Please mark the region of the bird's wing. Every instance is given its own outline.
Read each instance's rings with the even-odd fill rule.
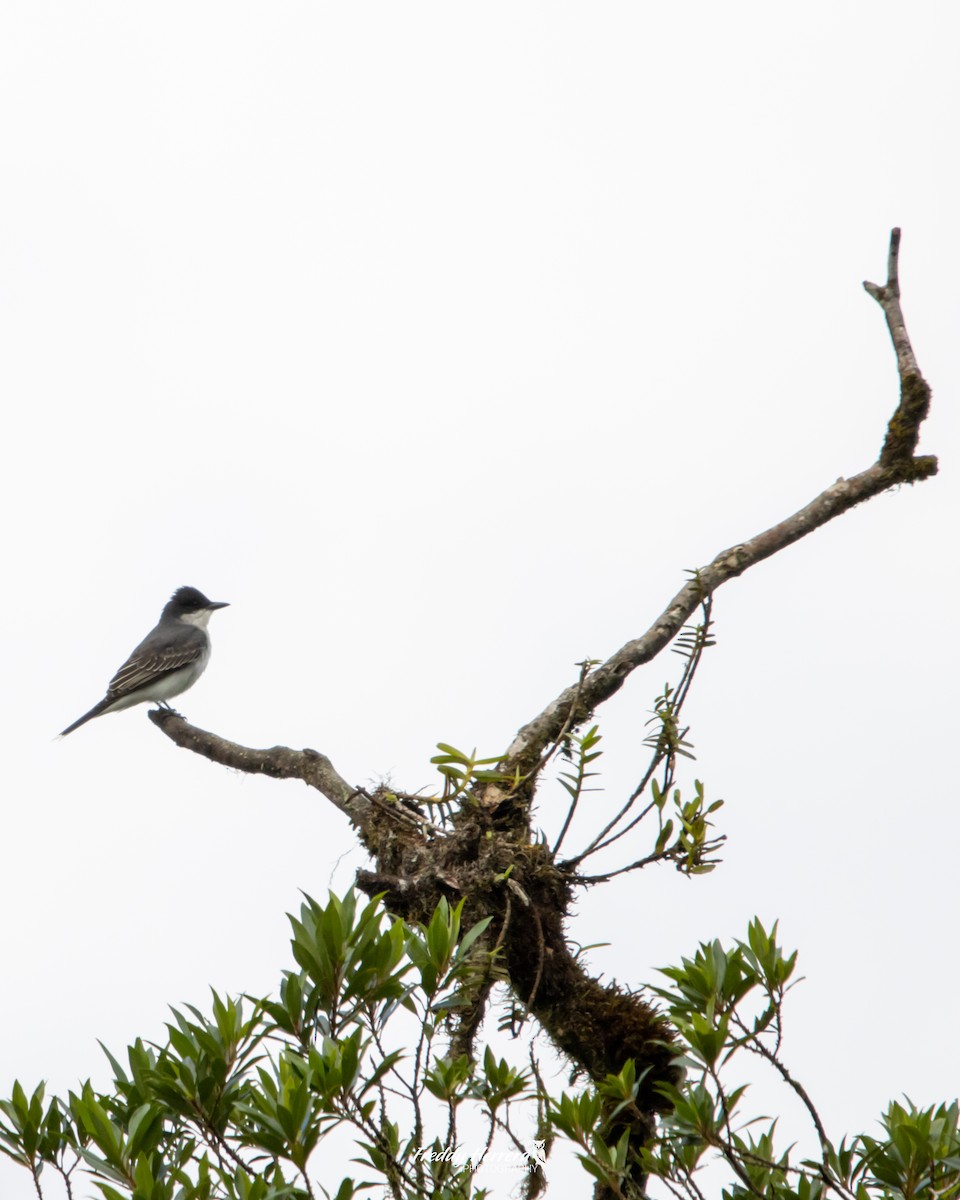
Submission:
[[[194,630],[195,636],[186,641],[182,640],[182,632],[176,643],[152,635],[137,647],[115,674],[108,687],[106,699],[113,700],[125,696],[169,674],[195,663],[202,655],[207,644],[206,638],[200,630]]]

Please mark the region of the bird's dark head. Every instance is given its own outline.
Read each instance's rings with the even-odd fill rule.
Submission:
[[[215,610],[228,606],[228,602],[215,602],[210,600],[196,588],[186,586],[178,588],[164,608],[163,616],[169,618],[177,618],[189,621],[202,613],[208,620],[210,614]],[[202,624],[207,624],[205,619]]]

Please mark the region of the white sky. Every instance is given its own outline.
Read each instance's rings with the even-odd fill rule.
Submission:
[[[267,992],[288,964],[286,913],[306,890],[345,889],[362,860],[340,815],[302,786],[232,775],[172,746],[136,708],[53,742],[52,735],[89,707],[175,587],[188,582],[233,606],[213,619],[213,665],[181,706],[187,718],[245,744],[317,747],[350,779],[422,787],[437,740],[494,753],[568,681],[578,659],[604,656],[646,627],[691,569],[874,460],[897,395],[894,360],[881,314],[859,283],[884,278],[889,227],[901,223],[905,317],[935,399],[921,448],[942,456],[937,480],[873,501],[720,591],[717,636],[691,705],[698,764],[729,840],[721,870],[692,884],[665,870],[631,877],[584,897],[569,931],[605,973],[636,986],[707,938],[743,936],[750,917],[777,918],[806,978],[788,1006],[786,1055],[837,1137],[869,1127],[890,1098],[932,1102],[957,1096],[956,967],[956,554],[958,134],[957,14],[950,3],[769,5],[168,3],[7,1],[0,9],[0,363],[3,403],[5,836],[0,850],[0,1092],[45,1078],[56,1092],[105,1075],[98,1037],[119,1054],[134,1037],[160,1038],[169,1003],[206,1003],[207,990]],[[680,660],[671,655],[636,676],[602,717],[610,805],[632,784],[651,701]],[[29,1177],[0,1163],[3,1200],[32,1197]],[[550,1194],[586,1195],[588,1178],[569,1174]],[[561,801],[545,794],[542,825],[555,829]]]

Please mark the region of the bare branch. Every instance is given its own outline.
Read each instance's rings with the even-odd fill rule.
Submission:
[[[885,285],[878,285],[864,280],[863,287],[881,306],[885,315],[898,361],[898,368],[901,378],[906,375],[920,375],[920,371],[907,333],[900,305],[899,266],[900,228],[894,228],[891,233],[888,261],[888,277]]]
[[[178,746],[191,750],[218,764],[249,773],[266,775],[275,778],[298,779],[319,791],[348,817],[355,825],[360,826],[371,811],[370,801],[361,790],[351,787],[336,771],[328,758],[312,749],[295,750],[281,746],[264,749],[248,748],[193,726],[172,710],[159,709],[148,712],[149,718]]]
[[[754,537],[721,552],[686,584],[644,634],[629,642],[581,682],[567,688],[517,734],[500,769],[505,772],[530,772],[542,751],[566,725],[578,725],[589,719],[598,706],[617,693],[633,670],[650,661],[671,642],[700,603],[723,584],[863,502],[899,484],[917,482],[936,474],[939,464],[934,456],[915,456],[920,424],[928,412],[930,391],[917,366],[900,310],[898,272],[899,229],[891,234],[888,283],[884,286],[865,284],[867,290],[883,308],[898,357],[901,386],[901,402],[891,421],[880,458],[874,465],[848,479],[839,479],[796,513]],[[488,803],[496,803],[496,784],[488,790]]]

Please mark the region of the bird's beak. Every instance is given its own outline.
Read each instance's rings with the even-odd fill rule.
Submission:
[[[212,610],[224,608],[229,606],[229,602],[210,602],[207,607]]]

